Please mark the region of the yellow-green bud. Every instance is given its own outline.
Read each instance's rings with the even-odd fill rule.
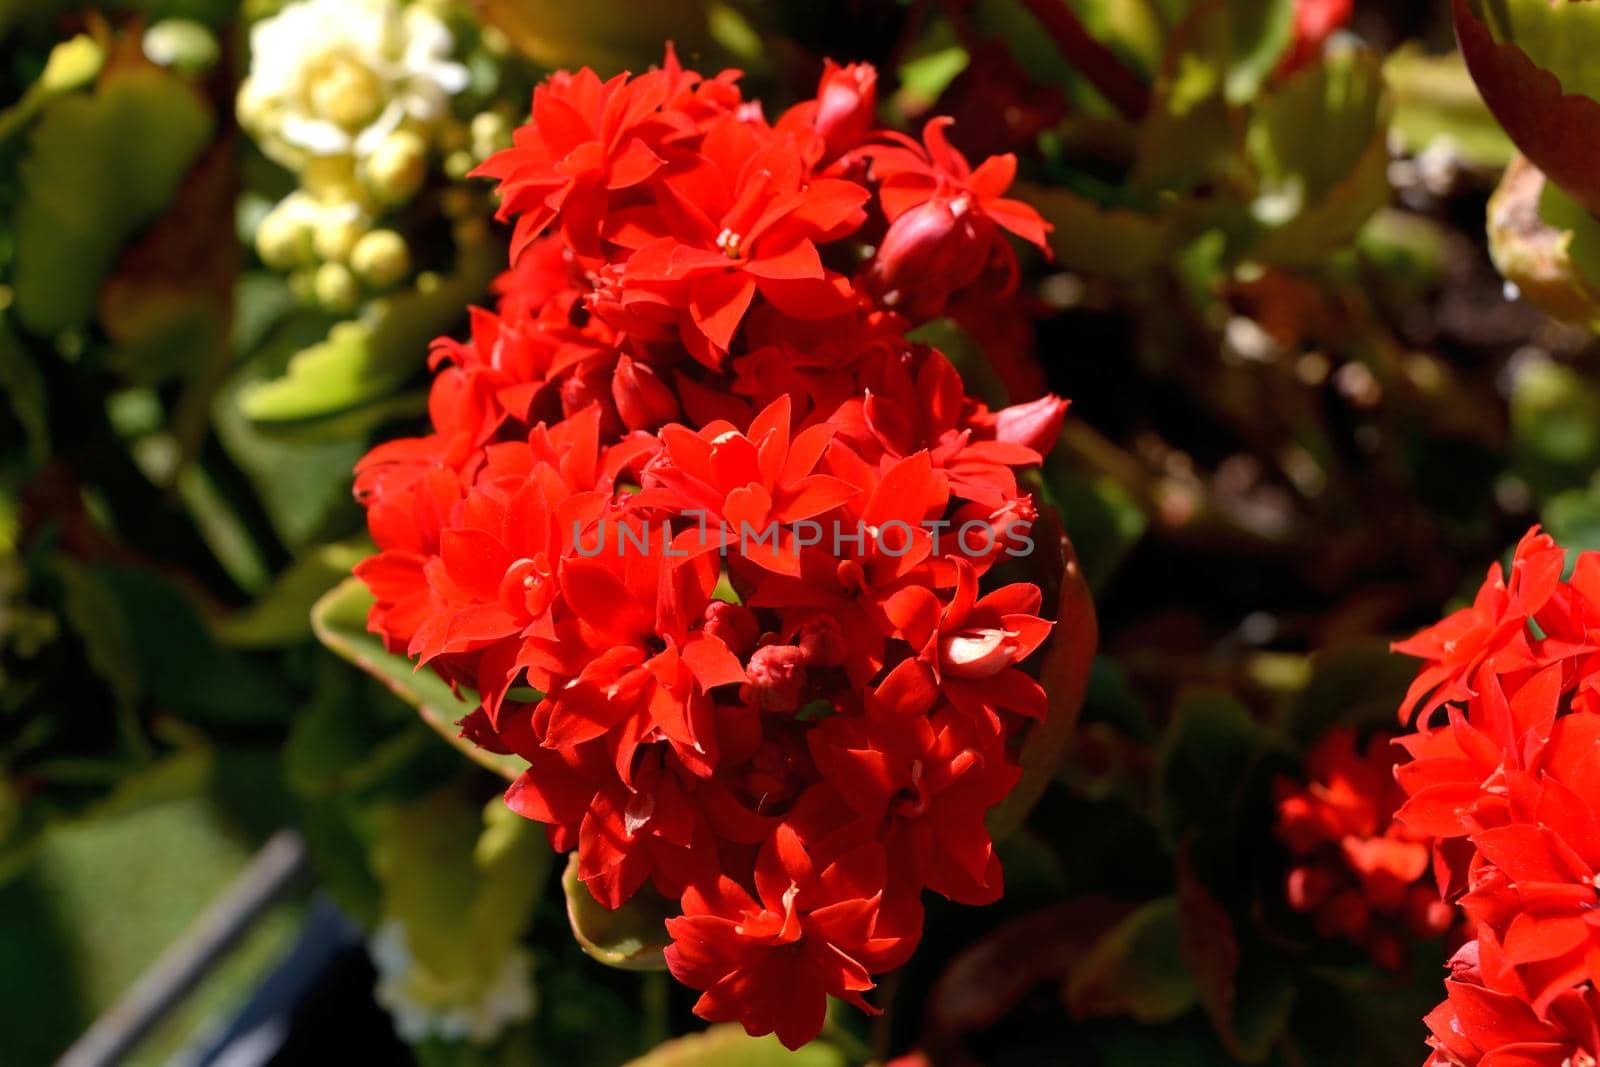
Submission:
[[[501,114],[491,111],[485,111],[474,116],[471,122],[472,153],[480,161],[503,149],[512,146],[512,130],[509,121]]]
[[[287,278],[287,285],[290,292],[297,302],[303,305],[315,307],[318,303],[316,292],[316,271],[312,269],[299,269],[289,274]]]
[[[352,311],[359,305],[361,294],[360,287],[350,269],[341,263],[329,262],[317,268],[314,279],[314,293],[317,303],[327,310],[341,314]]]
[[[368,184],[374,195],[385,203],[398,204],[410,199],[420,188],[427,175],[427,144],[418,134],[407,130],[399,130],[389,135],[378,147],[366,163]]]
[[[444,161],[444,169],[446,176],[453,180],[463,179],[473,168],[477,162],[472,153],[466,150],[459,150],[449,154]]]
[[[204,25],[189,19],[169,18],[158,21],[147,29],[142,39],[142,48],[147,58],[159,65],[172,68],[186,75],[200,75],[214,67],[221,55],[217,40]]]
[[[100,44],[87,34],[81,34],[55,46],[51,51],[44,70],[37,82],[40,91],[52,94],[69,92],[87,84],[97,76],[104,62],[105,54]]]
[[[261,220],[255,234],[255,247],[263,263],[272,270],[287,271],[310,262],[312,255],[312,234],[303,217],[299,217],[283,203],[270,210]]]
[[[366,234],[355,244],[350,257],[350,266],[360,280],[373,289],[388,289],[399,283],[409,272],[411,266],[409,250],[404,238],[394,230],[380,229]]]
[[[347,262],[356,244],[367,233],[367,223],[363,218],[326,219],[317,226],[314,236],[314,249],[318,258],[327,261]]]

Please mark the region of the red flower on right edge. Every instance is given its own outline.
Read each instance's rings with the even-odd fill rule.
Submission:
[[[1426,662],[1401,714],[1406,720],[1421,708],[1416,732],[1400,740],[1412,759],[1395,772],[1407,799],[1395,818],[1414,832],[1434,839],[1434,870],[1445,899],[1459,903],[1475,935],[1454,958],[1445,1002],[1429,1016],[1431,1067],[1594,1067],[1600,1057],[1600,756],[1600,553],[1582,553],[1565,579],[1567,554],[1536,528],[1518,546],[1508,575],[1494,566],[1473,605],[1395,647]]]

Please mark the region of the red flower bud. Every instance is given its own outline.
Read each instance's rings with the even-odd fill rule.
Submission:
[[[793,638],[794,642],[801,650],[808,666],[822,668],[838,666],[846,660],[847,649],[844,635],[837,620],[830,616],[818,614],[807,618],[797,627]]]
[[[861,144],[873,129],[876,109],[876,71],[870,64],[857,63],[840,67],[828,61],[817,95],[814,129],[825,144],[825,158],[832,159]]]
[[[991,222],[973,213],[969,195],[961,194],[954,197],[937,196],[904,212],[890,225],[869,269],[869,278],[889,303],[942,305],[947,295],[975,281],[986,265],[994,235]]]
[[[1033,401],[1004,408],[995,414],[995,435],[997,440],[1030,448],[1042,456],[1052,449],[1058,437],[1069,405],[1067,401],[1057,396],[1047,395]]]
[[[734,654],[742,659],[752,653],[759,635],[758,623],[753,613],[743,606],[714,599],[705,609],[705,632],[721,640]]]
[[[751,681],[750,694],[754,702],[765,711],[791,712],[798,709],[806,682],[805,655],[799,647],[791,645],[768,645],[756,650],[749,660],[747,673]]]
[[[630,431],[650,430],[677,419],[680,415],[679,405],[672,392],[651,367],[636,362],[623,354],[618,360],[611,382],[611,393],[622,421]]]

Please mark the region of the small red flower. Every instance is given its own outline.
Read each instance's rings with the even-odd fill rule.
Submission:
[[[694,1010],[708,1020],[739,1020],[752,1035],[774,1033],[791,1050],[802,1046],[820,1030],[830,995],[876,1015],[877,1011],[861,995],[875,987],[870,974],[893,967],[904,957],[921,924],[920,908],[884,900],[888,871],[882,847],[864,844],[824,864],[815,863],[795,830],[781,825],[760,852],[754,871],[755,893],[725,875],[709,888],[692,887],[684,893],[684,916],[667,921],[673,943],[666,951],[667,965],[678,981],[704,992]]]
[[[924,126],[922,145],[902,135],[890,135],[888,144],[861,150],[871,159],[873,176],[879,182],[878,197],[890,227],[879,246],[868,273],[875,288],[890,302],[942,307],[949,294],[974,283],[998,253],[1008,277],[1015,274],[1014,257],[998,233],[1003,229],[1048,252],[1047,237],[1052,228],[1030,205],[1003,196],[1015,179],[1016,158],[1009,154],[990,157],[976,168],[948,142],[945,131],[953,120],[935,117]]]
[[[1307,757],[1304,784],[1281,778],[1275,785],[1276,833],[1291,853],[1292,863],[1286,879],[1287,899],[1293,910],[1313,916],[1319,935],[1342,939],[1365,948],[1378,964],[1399,969],[1406,958],[1404,935],[1427,939],[1441,934],[1454,923],[1456,909],[1444,903],[1428,881],[1431,853],[1428,841],[1393,818],[1404,796],[1394,780],[1396,753],[1387,734],[1376,734],[1360,746],[1353,731],[1335,728],[1322,737]]]

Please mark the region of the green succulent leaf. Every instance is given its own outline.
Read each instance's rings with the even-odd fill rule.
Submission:
[[[1066,1003],[1076,1018],[1126,1016],[1145,1024],[1165,1023],[1181,1017],[1197,1004],[1196,983],[1185,965],[1181,945],[1180,909],[1176,897],[1165,897],[1142,906],[1104,934],[1087,951],[1068,978],[1065,990]]]
[[[382,890],[382,921],[401,925],[410,966],[398,979],[409,1002],[443,1011],[475,1005],[488,996],[509,955],[516,952],[533,919],[535,907],[552,867],[552,855],[540,826],[509,811],[498,797],[484,806],[471,800],[463,787],[452,785],[415,800],[385,808],[379,815],[371,862]]]
[[[1017,757],[1023,774],[1008,796],[989,813],[987,823],[995,840],[1004,839],[1020,827],[1059,770],[1083,706],[1098,644],[1098,626],[1091,592],[1070,542],[1061,531],[1058,517],[1048,510],[1033,530],[1041,551],[1047,552],[1056,569],[1045,577],[1045,588],[1057,591],[1055,622],[1040,669],[1040,682],[1048,696],[1046,719],[1031,724]]]
[[[1593,164],[1593,145],[1600,141],[1600,70],[1592,60],[1600,46],[1600,9],[1591,3],[1542,0],[1452,0],[1452,9],[1462,54],[1487,105],[1515,144],[1543,172],[1591,211],[1600,211],[1600,173]]]
[[[314,344],[292,357],[282,378],[248,385],[239,395],[240,408],[248,418],[266,423],[292,423],[346,413],[389,397],[424,366],[430,341],[456,324],[467,304],[478,297],[495,273],[494,258],[488,244],[472,244],[462,249],[456,269],[448,276],[421,280],[416,288],[373,301],[360,318],[335,324],[322,342]]]
[[[373,676],[403,700],[415,707],[425,722],[471,760],[509,780],[519,775],[527,766],[519,759],[485,751],[460,736],[456,723],[477,708],[477,702],[454,694],[449,685],[427,668],[418,669],[405,657],[388,651],[379,637],[367,631],[366,616],[373,602],[370,592],[358,578],[350,577],[324,595],[311,610],[311,624],[319,640],[333,652]]]
[[[1514,45],[1538,67],[1554,75],[1560,82],[1565,93],[1600,98],[1600,65],[1595,64],[1595,56],[1600,50],[1600,10],[1588,2],[1537,0],[1473,0],[1471,8],[1498,42]]]
[[[1549,533],[1570,551],[1600,551],[1600,481],[1584,489],[1570,490],[1556,495],[1549,500],[1542,511],[1543,522]]]
[[[312,635],[311,609],[322,596],[349,576],[351,570],[369,551],[363,545],[331,544],[318,548],[291,564],[255,602],[244,610],[221,621],[215,628],[218,640],[237,647],[262,648],[291,644]]]
[[[1520,368],[1513,382],[1511,405],[1512,448],[1518,472],[1541,497],[1588,485],[1596,469],[1600,469],[1600,388],[1580,373],[1551,361],[1539,361]]]
[[[1527,300],[1558,319],[1582,325],[1600,325],[1600,222],[1547,178],[1525,157],[1518,155],[1507,169],[1488,206],[1488,232],[1490,253],[1498,270]]]
[[[738,1024],[718,1024],[700,1033],[668,1041],[645,1055],[629,1062],[625,1067],[845,1067],[850,1062],[843,1052],[821,1040],[811,1042],[793,1053],[785,1049],[775,1036],[749,1037]]]
[[[586,954],[608,966],[624,970],[657,971],[666,968],[662,952],[669,942],[664,922],[678,913],[677,903],[658,896],[647,885],[617,909],[608,909],[596,900],[578,874],[579,859],[575,852],[569,859],[562,878],[569,920],[575,939]]]
[[[1065,187],[1026,185],[1018,187],[1017,195],[1031,203],[1055,227],[1049,238],[1056,265],[1062,269],[1129,283],[1146,281],[1165,264],[1181,241],[1175,212],[1147,213],[1121,207],[1106,207]]]
[[[1245,707],[1233,697],[1221,691],[1196,691],[1181,699],[1156,756],[1156,810],[1158,821],[1172,842],[1181,840],[1187,831],[1231,825],[1235,807],[1263,742],[1262,731]]]
[[[1393,53],[1384,63],[1384,73],[1394,104],[1391,128],[1407,151],[1417,156],[1438,145],[1448,144],[1454,154],[1469,165],[1494,170],[1508,165],[1516,150],[1483,101],[1459,52],[1429,56],[1414,42]]]
[[[93,314],[97,290],[123,245],[167,205],[182,178],[210,138],[214,119],[202,100],[181,79],[158,68],[134,67],[107,77],[93,94],[62,96],[48,103],[32,132],[28,153],[18,169],[23,193],[16,212],[15,314],[26,330],[47,337],[85,321]]]
[[[1252,259],[1287,266],[1311,266],[1352,241],[1364,223],[1389,200],[1386,96],[1381,68],[1376,58],[1364,52],[1345,51],[1300,72],[1260,102],[1252,116],[1247,137],[1247,153],[1258,174],[1259,186],[1250,212],[1264,235],[1251,251]]]

